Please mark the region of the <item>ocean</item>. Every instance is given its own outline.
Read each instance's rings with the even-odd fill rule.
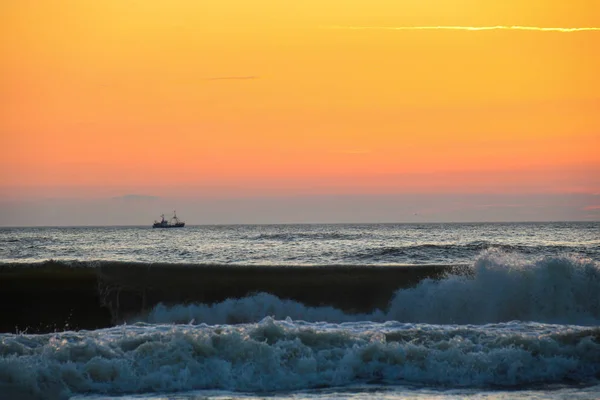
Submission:
[[[191,226],[180,229],[153,229],[149,227],[82,227],[0,228],[0,399],[295,399],[600,399],[600,222],[540,223],[259,225]]]

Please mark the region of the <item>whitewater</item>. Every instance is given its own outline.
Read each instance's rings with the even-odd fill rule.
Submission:
[[[49,327],[20,326],[0,334],[0,399],[208,399],[338,399],[561,398],[592,399],[600,397],[600,223],[532,223],[528,224],[342,225],[305,225],[196,227],[170,235],[143,227],[101,228],[14,228],[1,230],[0,294],[35,285],[39,299],[2,302],[4,321],[41,310],[39,319],[64,306],[59,294],[44,287],[39,278],[66,282],[61,291],[79,290],[86,281],[101,305],[96,309],[79,297],[70,300],[65,322]],[[103,309],[108,319],[97,318],[90,322],[90,315]],[[76,325],[87,323],[98,327],[81,329]]]

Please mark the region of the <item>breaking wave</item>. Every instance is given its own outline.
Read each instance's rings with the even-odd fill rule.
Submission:
[[[196,323],[223,324],[256,322],[267,316],[283,319],[289,317],[295,320],[336,322],[367,321],[392,321],[439,324],[480,324],[504,322],[513,320],[584,325],[600,325],[600,264],[591,260],[569,257],[548,257],[532,261],[493,251],[481,256],[466,272],[459,275],[451,274],[442,279],[424,279],[413,287],[397,290],[386,309],[378,309],[369,313],[349,313],[333,307],[309,307],[300,302],[281,298],[267,293],[260,293],[242,298],[230,299],[214,304],[191,304],[168,307],[161,304],[153,308],[142,320],[155,323]]]
[[[600,372],[600,329],[538,324],[503,324],[480,326],[446,326],[390,323],[312,324],[267,318],[256,324],[219,326],[161,325],[156,326],[140,324],[90,332],[70,332],[42,335],[0,335],[0,390],[17,398],[28,396],[52,399],[83,393],[117,394],[218,389],[253,392],[334,387],[360,383],[377,384],[421,384],[457,387],[502,387],[514,388],[543,383],[592,383]]]

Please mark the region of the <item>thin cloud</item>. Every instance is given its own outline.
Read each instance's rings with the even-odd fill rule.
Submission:
[[[474,206],[474,208],[515,208],[525,207],[528,205],[523,204],[509,204],[496,203],[492,204],[488,204],[478,205]],[[529,205],[529,206],[534,207],[538,207],[534,205]]]
[[[214,77],[206,78],[205,80],[213,81],[216,80],[252,80],[260,78],[257,76],[223,76],[221,77]]]
[[[146,195],[140,194],[128,194],[120,196],[116,196],[111,199],[115,200],[134,201],[141,201],[156,200],[160,198],[157,196]]]
[[[525,26],[510,26],[498,25],[496,26],[394,26],[334,26],[324,27],[327,29],[363,30],[383,30],[402,31],[406,30],[410,31],[419,30],[444,30],[467,31],[489,31],[500,30],[523,31],[552,32],[575,32],[596,31],[600,31],[600,27],[573,27],[569,28],[561,27],[547,27]]]

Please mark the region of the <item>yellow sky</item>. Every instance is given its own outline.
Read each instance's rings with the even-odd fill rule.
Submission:
[[[303,191],[342,185],[357,193],[422,191],[435,192],[436,186],[452,192],[490,190],[489,176],[498,177],[501,188],[528,187],[545,178],[544,190],[599,192],[600,162],[600,31],[554,32],[511,30],[395,30],[382,28],[452,26],[600,27],[600,1],[508,0],[390,0],[386,1],[316,0],[289,2],[270,0],[249,1],[143,0],[23,0],[0,3],[0,147],[5,150],[0,161],[0,193],[26,187],[151,187],[155,184],[197,187],[223,185],[268,187],[271,192],[286,194],[301,186]],[[561,175],[554,184],[547,174]]]

